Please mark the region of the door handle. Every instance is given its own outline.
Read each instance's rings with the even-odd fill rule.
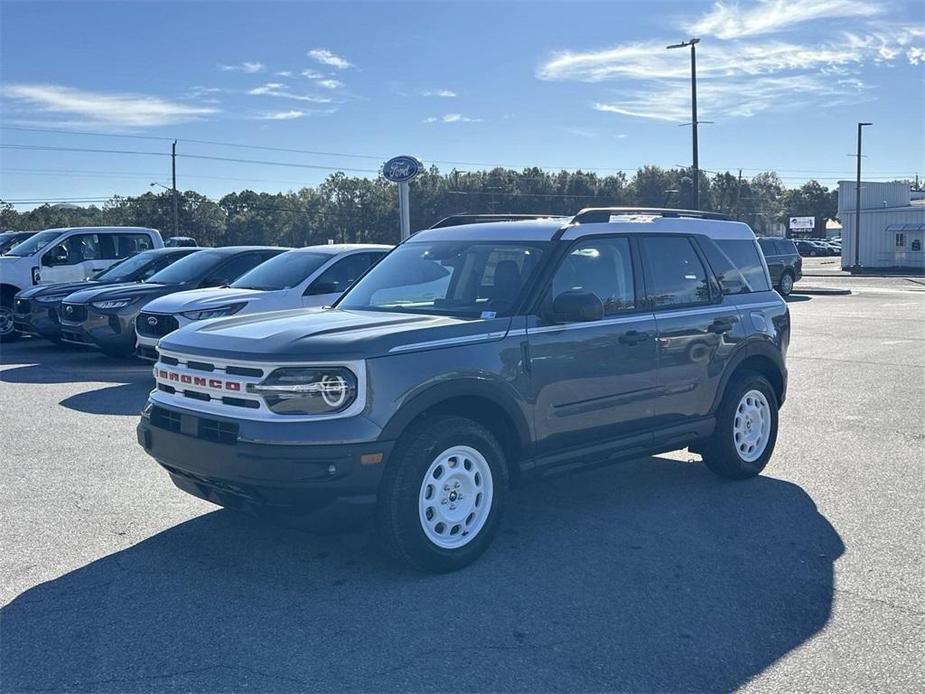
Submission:
[[[651,337],[648,332],[642,332],[634,330],[629,330],[618,338],[620,343],[628,345],[635,345],[645,341]]]
[[[708,331],[717,334],[722,334],[730,331],[734,326],[735,321],[732,319],[717,319],[708,326]]]

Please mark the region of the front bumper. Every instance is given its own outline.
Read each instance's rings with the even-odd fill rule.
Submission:
[[[26,299],[17,299],[14,309],[14,328],[19,332],[52,340],[59,340],[61,335],[59,317],[60,302],[44,303]]]
[[[239,421],[198,415],[154,405],[147,407],[137,428],[138,443],[166,470],[177,487],[199,498],[221,505],[264,515],[282,514],[305,517],[311,521],[349,524],[368,516],[374,508],[377,490],[384,466],[393,446],[392,442],[313,443],[309,441],[279,444],[253,441],[242,438]],[[323,432],[323,423],[305,425]]]
[[[88,305],[87,310],[87,317],[79,323],[69,321],[65,319],[61,321],[61,339],[66,342],[118,352],[130,353],[134,350],[136,338],[134,324],[137,309],[128,313],[116,312],[102,312]]]

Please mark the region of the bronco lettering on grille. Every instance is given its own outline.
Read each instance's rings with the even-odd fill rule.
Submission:
[[[215,389],[239,392],[242,390],[242,384],[238,382],[212,378],[208,378],[186,374],[182,374],[164,369],[157,369],[157,376],[162,379],[197,386],[201,386]]]

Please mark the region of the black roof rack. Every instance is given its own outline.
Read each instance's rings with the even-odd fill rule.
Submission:
[[[527,213],[523,214],[518,213],[514,214],[503,213],[495,214],[490,213],[484,214],[476,214],[464,213],[462,214],[456,214],[443,218],[428,228],[432,229],[480,223],[531,220],[550,218],[564,218],[564,215]]]
[[[584,208],[572,218],[570,224],[593,223],[607,223],[612,215],[649,215],[670,218],[694,218],[716,220],[731,220],[730,216],[720,213],[679,209],[653,208],[638,208],[607,207],[603,208]]]

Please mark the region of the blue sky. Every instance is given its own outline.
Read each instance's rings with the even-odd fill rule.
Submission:
[[[90,198],[143,192],[152,181],[169,184],[169,140],[144,138],[180,138],[179,154],[280,162],[293,166],[178,158],[178,186],[214,196],[245,188],[276,192],[319,183],[333,169],[372,176],[384,157],[409,152],[448,171],[454,162],[632,171],[642,164],[687,165],[690,152],[689,105],[689,53],[664,46],[695,35],[702,39],[698,49],[700,118],[715,123],[701,126],[701,166],[708,170],[778,170],[788,186],[815,178],[827,184],[853,175],[856,121],[874,121],[865,132],[865,169],[873,180],[925,174],[925,11],[921,2],[850,0],[746,0],[735,2],[608,2],[326,3],[4,2],[0,10],[2,124],[8,128],[43,128],[137,136],[105,137],[5,129],[0,132],[3,145],[159,152],[162,156],[3,148],[0,198],[11,200]],[[205,140],[334,153],[338,156],[244,149],[189,142]]]

